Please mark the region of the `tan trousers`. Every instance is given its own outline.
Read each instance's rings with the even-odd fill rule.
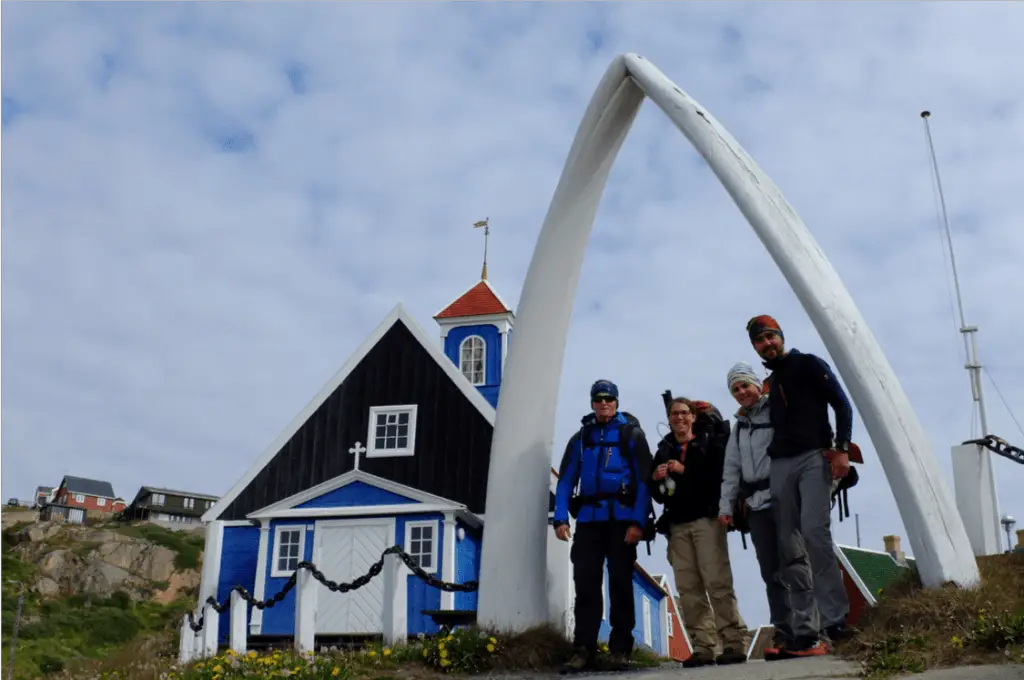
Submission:
[[[728,551],[727,530],[715,519],[703,518],[688,523],[671,525],[667,558],[674,571],[682,617],[691,639],[694,653],[714,656],[719,642],[725,647],[745,652],[747,647],[746,627],[739,613]]]

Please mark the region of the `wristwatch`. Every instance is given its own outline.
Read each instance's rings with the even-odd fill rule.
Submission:
[[[849,442],[837,442],[834,448],[842,452],[847,453],[849,452]]]

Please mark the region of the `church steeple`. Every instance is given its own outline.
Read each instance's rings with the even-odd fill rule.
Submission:
[[[503,367],[514,322],[514,313],[498,294],[486,279],[486,258],[480,280],[437,313],[434,318],[440,327],[444,352],[460,371],[483,395],[496,408]]]

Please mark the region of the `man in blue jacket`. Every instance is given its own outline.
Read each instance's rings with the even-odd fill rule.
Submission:
[[[597,380],[591,388],[592,413],[582,417],[582,428],[571,437],[562,458],[556,492],[553,526],[558,538],[566,542],[570,538],[569,515],[576,517],[576,530],[571,549],[576,598],[575,605],[574,654],[564,667],[564,671],[580,671],[592,665],[596,651],[603,606],[602,588],[605,560],[608,564],[611,635],[608,643],[614,669],[627,669],[634,642],[632,633],[635,623],[632,580],[637,544],[642,538],[651,498],[647,481],[650,477],[651,454],[647,440],[638,420],[630,414],[618,411],[618,387],[608,380]]]
[[[772,373],[766,381],[770,418],[774,433],[767,450],[770,460],[770,490],[773,512],[779,538],[780,576],[789,590],[792,616],[792,641],[778,651],[782,656],[797,657],[825,654],[829,651],[827,640],[840,641],[852,633],[846,624],[849,602],[834,552],[830,524],[832,481],[848,475],[853,410],[839,381],[826,362],[815,355],[784,348],[784,336],[777,321],[768,315],[753,317],[747,324],[748,334],[754,348]],[[829,406],[835,412],[836,430],[834,434],[829,419]]]

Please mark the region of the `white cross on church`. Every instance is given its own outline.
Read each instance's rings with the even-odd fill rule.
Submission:
[[[349,453],[355,455],[354,470],[359,470],[359,465],[360,455],[367,451],[366,447],[357,441],[354,446],[349,449]]]

